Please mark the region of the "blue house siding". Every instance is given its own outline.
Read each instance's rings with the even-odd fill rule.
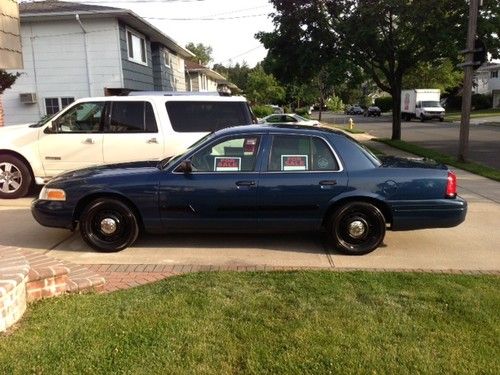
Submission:
[[[124,84],[124,88],[134,90],[146,90],[150,91],[155,89],[153,74],[153,63],[151,49],[151,44],[147,36],[145,36],[146,42],[146,50],[147,66],[128,60],[128,53],[126,35],[126,25],[122,23],[119,24],[120,44]]]
[[[154,84],[155,90],[162,91],[177,91],[174,82],[174,75],[173,71],[171,67],[166,66],[165,61],[164,51],[164,47],[156,43],[152,43],[152,48],[153,72],[154,80]]]

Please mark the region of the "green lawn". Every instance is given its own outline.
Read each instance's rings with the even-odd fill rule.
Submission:
[[[200,273],[171,278],[155,284],[105,295],[74,295],[43,301],[30,306],[18,329],[0,338],[0,374],[338,374],[415,374],[419,373],[500,374],[500,277],[426,274],[352,272],[348,273],[316,272],[224,273]]]
[[[437,151],[418,146],[401,140],[381,139],[374,139],[374,140],[416,155],[428,158],[444,164],[450,165],[496,181],[500,181],[500,170],[483,165],[478,163],[472,162],[463,163],[458,161],[455,157],[441,153]]]
[[[473,111],[471,113],[471,118],[479,118],[496,116],[500,116],[500,108],[496,108],[494,109],[488,109]],[[446,112],[445,119],[445,121],[459,121],[461,118],[461,112],[457,111],[458,112]]]

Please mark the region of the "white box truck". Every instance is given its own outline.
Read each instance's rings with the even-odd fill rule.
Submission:
[[[401,97],[401,111],[402,119],[406,121],[411,121],[412,118],[416,118],[423,122],[427,120],[434,119],[444,120],[445,110],[440,103],[440,89],[414,89],[412,90],[403,90]]]

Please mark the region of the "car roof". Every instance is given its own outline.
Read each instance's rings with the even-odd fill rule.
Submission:
[[[215,132],[215,135],[228,135],[247,134],[269,132],[287,134],[300,134],[309,133],[313,135],[319,136],[327,134],[333,134],[342,136],[346,136],[343,132],[328,127],[322,126],[314,127],[306,125],[296,125],[288,123],[274,123],[272,124],[256,124],[237,126],[222,129]]]
[[[103,101],[158,101],[162,102],[169,101],[189,101],[212,102],[248,102],[243,96],[226,96],[204,95],[135,95],[133,96],[116,96],[94,97],[81,98],[76,100],[75,102]]]

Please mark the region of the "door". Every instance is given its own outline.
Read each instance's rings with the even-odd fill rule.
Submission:
[[[245,136],[231,137],[218,140],[198,151],[191,158],[192,172],[184,173],[179,171],[165,172],[161,180],[160,193],[160,207],[163,225],[166,230],[210,231],[214,230],[219,232],[246,231],[256,229],[256,205],[258,181],[258,154],[262,136],[253,134]]]
[[[71,107],[65,112],[55,119],[46,127],[40,130],[39,141],[39,154],[47,177],[52,177],[67,170],[82,168],[103,163],[103,135],[102,131],[104,118],[105,106],[105,102],[82,102]]]
[[[103,144],[104,163],[114,163],[131,161],[152,160],[162,160],[164,153],[164,144],[163,139],[158,127],[152,104],[146,101],[112,101],[109,105],[109,114],[106,123]]]
[[[273,135],[270,140],[270,153],[260,175],[258,193],[258,208],[259,228],[266,230],[317,230],[320,226],[329,203],[334,197],[347,189],[347,175],[342,169],[340,162],[325,139],[319,137],[303,135]]]

